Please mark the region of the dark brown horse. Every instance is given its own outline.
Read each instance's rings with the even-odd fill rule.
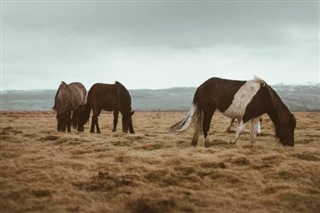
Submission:
[[[236,137],[229,143],[235,144],[243,130],[244,132],[245,124],[249,121],[251,121],[251,144],[255,144],[257,122],[259,122],[259,117],[266,112],[271,119],[275,126],[275,132],[281,143],[288,146],[294,146],[294,130],[296,126],[296,121],[293,115],[273,89],[262,80],[257,78],[249,81],[239,81],[216,78],[211,78],[198,87],[195,93],[192,106],[186,118],[171,127],[172,130],[182,131],[189,127],[191,123],[195,123],[195,132],[192,141],[192,145],[197,145],[200,130],[203,130],[205,141],[205,147],[209,146],[209,141],[208,132],[213,114],[217,110],[227,117],[236,118],[240,121],[239,126],[236,132]]]
[[[78,120],[78,111],[80,106],[86,104],[86,89],[81,83],[77,82],[72,83],[68,84],[62,81],[56,93],[55,98],[55,103],[52,109],[56,110],[57,114],[56,116],[57,120],[57,130],[63,132],[67,131],[69,132],[71,131],[70,126],[72,121],[73,127],[76,128]],[[71,118],[72,113],[72,120]]]
[[[97,83],[92,86],[89,91],[86,105],[82,109],[80,114],[79,123],[80,128],[83,132],[83,125],[88,122],[90,114],[91,108],[93,113],[90,132],[94,134],[95,126],[97,130],[97,133],[101,133],[98,122],[98,117],[102,110],[113,111],[114,118],[113,123],[113,132],[115,132],[118,121],[118,115],[120,110],[122,117],[122,132],[128,133],[126,132],[134,133],[132,122],[132,116],[135,112],[131,110],[131,97],[127,89],[119,82],[115,82],[115,84],[107,84]]]

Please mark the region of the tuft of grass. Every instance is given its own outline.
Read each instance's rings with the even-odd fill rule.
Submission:
[[[240,166],[246,166],[250,165],[250,161],[245,157],[237,157],[239,158],[232,159],[231,162],[232,163],[235,165]]]
[[[132,201],[127,202],[127,204],[126,206],[128,211],[132,213],[151,213],[170,212],[174,212],[174,208],[176,207],[176,204],[174,200],[170,199],[154,199],[142,197]]]
[[[39,140],[48,141],[49,140],[50,141],[54,141],[59,139],[60,137],[53,135],[48,135],[44,137],[39,138],[41,139]]]
[[[299,159],[309,161],[320,161],[320,156],[319,158],[318,154],[314,153],[297,153],[299,154],[295,154],[291,155]]]

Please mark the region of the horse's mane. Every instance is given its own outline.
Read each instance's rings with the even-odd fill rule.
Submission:
[[[264,86],[266,85],[266,82],[261,78],[255,75],[254,76],[253,80],[250,81],[252,81],[260,83],[263,87]]]
[[[291,113],[287,107],[282,101],[278,95],[270,86],[265,83],[265,87],[268,93],[274,110],[273,111],[273,112],[276,116],[278,124],[280,121],[288,124],[289,122],[290,117]]]

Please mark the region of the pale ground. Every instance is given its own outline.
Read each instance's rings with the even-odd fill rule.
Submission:
[[[74,130],[70,133],[56,133],[56,121],[54,112],[1,112],[0,116],[0,154],[1,158],[0,171],[0,212],[7,212],[214,212],[320,212],[320,112],[294,113],[297,120],[297,128],[295,133],[296,143],[294,148],[282,147],[274,136],[273,127],[268,117],[264,115],[262,123],[262,134],[257,137],[256,145],[252,147],[249,141],[248,126],[236,145],[227,144],[233,134],[223,132],[229,120],[219,115],[214,115],[210,131],[211,148],[204,148],[204,140],[201,136],[197,147],[191,147],[192,129],[182,133],[170,133],[167,128],[184,117],[185,112],[136,112],[133,119],[136,134],[111,133],[112,115],[104,112],[100,117],[101,134],[90,134],[88,123],[84,133],[78,133]],[[117,131],[122,130],[120,124]]]

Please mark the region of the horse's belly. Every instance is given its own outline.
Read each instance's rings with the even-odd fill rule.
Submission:
[[[106,111],[113,111],[113,107],[111,106],[103,106],[102,109]]]
[[[242,117],[244,114],[244,110],[237,108],[228,108],[226,111],[222,112],[221,112],[224,116],[232,118],[242,118]]]

